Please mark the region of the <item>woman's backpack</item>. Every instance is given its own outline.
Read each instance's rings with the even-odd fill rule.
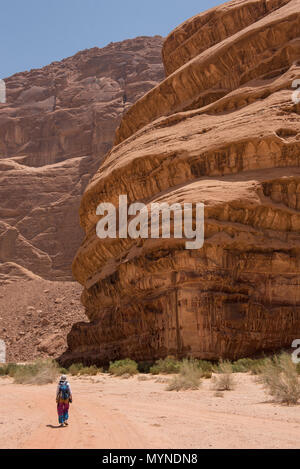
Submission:
[[[67,383],[60,383],[59,388],[59,395],[61,399],[66,400],[70,398],[70,389]]]

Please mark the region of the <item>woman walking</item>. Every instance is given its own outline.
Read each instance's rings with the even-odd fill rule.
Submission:
[[[69,405],[72,401],[72,394],[70,386],[66,376],[62,375],[58,384],[57,389],[56,396],[57,408],[59,423],[61,427],[68,425],[69,413]]]

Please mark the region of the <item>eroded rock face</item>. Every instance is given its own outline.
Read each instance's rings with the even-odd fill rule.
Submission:
[[[74,360],[103,363],[126,356],[139,360],[151,360],[170,355],[199,357],[209,359],[243,357],[262,350],[271,350],[290,345],[300,335],[300,158],[300,105],[292,101],[292,83],[300,74],[300,0],[251,0],[230,2],[191,19],[178,28],[166,39],[163,50],[167,78],[131,107],[122,120],[116,136],[116,145],[108,154],[84,194],[80,208],[81,224],[87,235],[73,263],[73,274],[84,287],[83,301],[90,323],[75,324],[68,338],[69,351],[61,358],[66,362]],[[140,201],[149,205],[153,202],[203,202],[205,206],[205,242],[202,249],[191,251],[185,249],[185,239],[115,239],[99,240],[96,235],[96,208],[100,202],[111,202],[117,206],[119,194],[127,194],[129,202]]]
[[[106,152],[112,147],[115,131],[124,112],[140,97],[163,79],[164,74],[161,59],[162,37],[153,37],[142,37],[118,43],[113,43],[102,49],[94,48],[80,52],[73,56],[40,69],[17,74],[6,79],[7,103],[0,105],[0,278],[4,281],[9,281],[9,270],[6,263],[14,263],[24,275],[24,270],[47,279],[60,280],[71,279],[71,263],[84,235],[78,223],[78,212],[81,196],[89,180],[99,166]]]

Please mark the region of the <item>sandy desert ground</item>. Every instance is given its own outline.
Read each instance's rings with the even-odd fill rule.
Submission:
[[[1,264],[0,267],[0,338],[6,342],[7,352],[6,358],[8,362],[18,362],[31,361],[37,358],[58,356],[65,351],[67,344],[67,335],[74,323],[87,320],[80,299],[82,289],[80,285],[73,282],[50,281],[39,278],[35,278],[29,281],[24,278],[5,283],[1,275]]]
[[[74,399],[70,413],[70,427],[58,428],[55,403],[55,384],[43,386],[15,385],[10,378],[0,378],[0,448],[45,448],[66,449],[81,448],[136,449],[140,448],[153,449],[252,448],[300,448],[300,406],[288,407],[274,404],[259,385],[255,381],[255,377],[247,374],[235,374],[237,385],[235,390],[225,393],[223,397],[217,397],[212,389],[210,380],[204,381],[199,391],[173,392],[165,391],[166,383],[157,381],[157,377],[147,376],[146,380],[136,377],[128,379],[116,378],[104,374],[94,377],[70,378]],[[159,377],[163,382],[166,378]]]

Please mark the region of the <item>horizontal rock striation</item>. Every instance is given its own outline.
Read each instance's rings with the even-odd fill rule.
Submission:
[[[249,1],[237,0],[219,6],[194,17],[182,24],[171,33],[164,42],[163,53],[166,74],[169,75],[198,55],[216,44],[231,36],[264,17],[290,1],[288,0],[268,0],[264,1],[258,0]]]
[[[300,76],[300,0],[280,1],[247,1],[230,2],[193,18],[176,29],[165,41],[163,52],[167,78],[133,105],[123,118],[116,135],[116,145],[108,154],[87,188],[81,202],[80,219],[86,235],[73,263],[73,275],[84,287],[82,299],[89,322],[76,324],[68,337],[68,351],[61,357],[64,362],[79,361],[103,363],[128,356],[137,360],[152,360],[169,355],[188,356],[210,359],[243,357],[261,351],[289,347],[300,333],[300,105],[292,100],[292,82]],[[182,203],[204,202],[205,206],[205,241],[202,249],[186,250],[184,239],[99,239],[96,234],[96,208],[101,201],[117,205],[120,194],[128,194],[128,203],[138,201],[150,206],[153,202]]]

